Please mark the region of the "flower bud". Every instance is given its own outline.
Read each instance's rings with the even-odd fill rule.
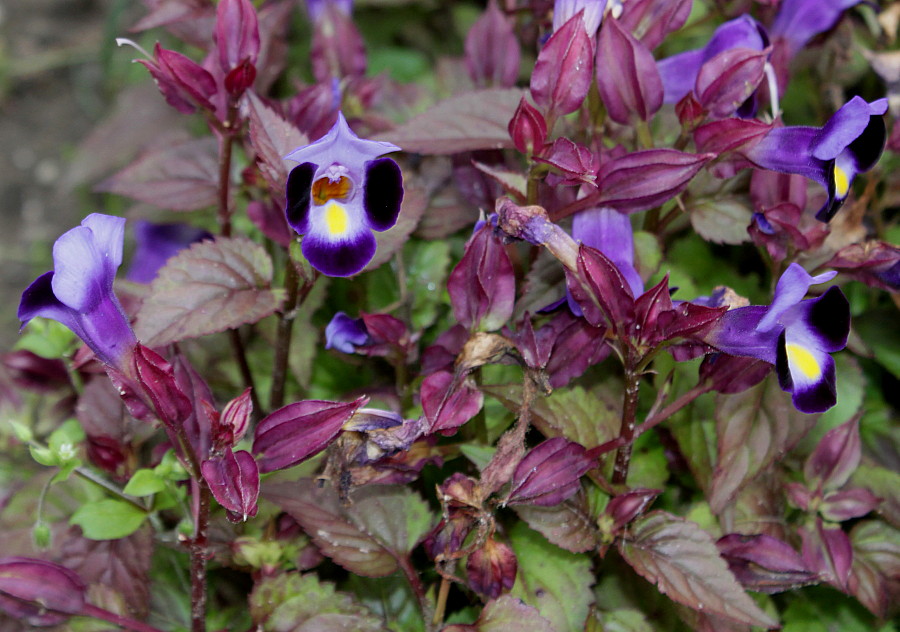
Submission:
[[[649,50],[614,19],[608,19],[602,25],[598,39],[596,71],[596,77],[600,95],[612,120],[623,125],[630,125],[637,119],[647,122],[663,105],[663,85],[653,57]]]
[[[85,604],[86,585],[75,572],[59,565],[41,560],[22,557],[0,558],[0,608],[10,616],[31,625],[40,626],[56,625],[65,621],[70,616],[80,613]]]
[[[521,52],[518,40],[509,21],[493,0],[483,15],[477,20],[468,33],[465,43],[465,59],[470,77],[477,86],[493,86],[510,87],[515,84],[519,74]]]
[[[593,59],[594,54],[592,42],[585,29],[581,14],[577,14],[553,33],[539,53],[532,75],[530,87],[533,100],[544,112],[558,115],[571,113],[580,107],[586,97],[592,81]]]
[[[469,585],[473,590],[489,599],[497,598],[503,593],[511,590],[514,584],[517,570],[517,560],[514,552],[507,544],[488,538],[483,546],[471,553],[466,564],[466,569]]]
[[[450,274],[447,284],[454,315],[459,323],[471,330],[494,331],[504,325],[512,315],[515,299],[515,279],[511,262],[502,243],[495,235],[493,226],[485,225],[474,234],[467,245],[463,257]]]
[[[227,510],[229,521],[240,522],[256,515],[260,481],[257,465],[252,455],[244,450],[233,452],[229,446],[222,456],[216,456],[203,462],[201,466],[202,475],[216,500]]]
[[[542,114],[523,97],[522,98],[508,126],[509,133],[517,150],[526,155],[530,156],[539,152],[545,143],[547,135],[547,124]]]

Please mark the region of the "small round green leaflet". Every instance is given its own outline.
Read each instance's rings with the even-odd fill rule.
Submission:
[[[130,503],[114,499],[107,499],[87,504],[80,507],[70,519],[70,523],[81,527],[84,537],[94,540],[109,540],[122,538],[128,536],[139,528],[147,517],[146,513]]]

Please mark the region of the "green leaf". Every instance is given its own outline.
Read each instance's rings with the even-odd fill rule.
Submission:
[[[66,454],[72,451],[75,444],[82,442],[85,438],[85,434],[83,429],[77,419],[68,419],[49,435],[48,440],[48,447],[63,458],[65,458]]]
[[[426,626],[417,600],[407,580],[400,573],[389,577],[379,578],[370,578],[352,574],[342,587],[353,593],[358,601],[386,622],[389,628],[396,632],[425,632]]]
[[[719,199],[706,199],[700,200],[689,209],[691,223],[695,231],[706,240],[719,244],[737,245],[750,240],[747,229],[751,222],[752,216],[752,210],[748,205],[748,200],[736,197]]]
[[[333,584],[321,581],[313,574],[286,573],[262,579],[255,585],[249,600],[250,610],[253,621],[267,632],[289,632],[302,629],[327,631],[352,630],[356,632],[381,632],[386,630],[380,618],[361,605],[349,594],[336,591]]]
[[[450,261],[450,244],[442,240],[423,242],[409,242],[406,248],[405,258],[408,262],[407,287],[413,298],[412,317],[412,324],[415,329],[424,329],[432,325],[436,320],[444,299],[446,282]]]
[[[82,465],[81,459],[74,458],[76,459],[70,459],[60,466],[60,469],[51,480],[51,484],[54,484],[68,480],[69,478],[76,468]]]
[[[883,500],[879,510],[886,520],[896,528],[900,528],[900,473],[883,467],[868,465],[864,463],[858,467],[851,477],[850,486],[867,488]]]
[[[486,467],[493,457],[496,452],[497,448],[493,446],[484,446],[472,444],[462,444],[459,451],[481,471]]]
[[[53,320],[38,317],[32,320],[27,325],[23,334],[13,347],[18,350],[28,350],[42,357],[51,359],[64,357],[77,340],[75,334],[65,326]]]
[[[81,506],[70,519],[70,524],[81,526],[84,537],[93,540],[109,540],[122,538],[129,535],[138,529],[147,517],[146,513],[130,503],[115,499],[105,499],[100,501],[88,503]]]
[[[791,600],[782,614],[783,627],[781,632],[896,632],[895,624],[889,622],[881,626],[877,626],[873,616],[862,607],[856,600],[846,596],[829,587],[809,587]]]
[[[148,496],[163,491],[166,487],[166,481],[153,470],[149,469],[138,469],[132,476],[122,491],[126,494],[139,497]]]
[[[219,237],[215,240],[197,243],[170,259],[153,282],[136,315],[135,332],[144,344],[154,347],[235,328],[243,324],[254,323],[275,312],[280,306],[284,297],[284,289],[272,289],[273,265],[270,257],[262,246],[242,237],[232,238]]]
[[[50,467],[59,465],[59,460],[57,455],[48,448],[44,447],[31,445],[29,448],[30,454],[35,461],[42,465]]]
[[[853,551],[853,559],[850,584],[851,591],[873,614],[881,619],[887,619],[898,610],[897,597],[897,578],[900,578],[900,531],[880,521],[870,520],[856,524],[850,534]]]
[[[603,632],[654,632],[654,628],[649,624],[645,615],[640,611],[628,609],[620,609],[602,613],[602,628]]]
[[[509,539],[518,561],[518,574],[511,594],[523,600],[526,604],[536,607],[540,614],[549,621],[557,632],[575,632],[582,629],[594,599],[591,588],[595,580],[591,568],[591,561],[588,556],[571,553],[551,544],[540,534],[519,523],[510,530]]]
[[[759,608],[739,584],[720,555],[711,535],[693,523],[662,511],[654,511],[634,522],[628,536],[619,542],[619,551],[636,572],[655,585],[672,600],[697,610],[729,618],[746,624],[762,626],[768,628],[777,627],[777,622]]]
[[[636,262],[636,266],[642,278],[648,278],[658,271],[662,258],[662,253],[658,238],[655,234],[644,231],[638,230],[634,232],[634,245]]]
[[[871,310],[853,319],[853,328],[863,339],[879,363],[892,373],[894,377],[900,379],[900,329],[897,322],[895,309],[889,310]]]
[[[555,627],[533,607],[525,604],[514,597],[509,595],[505,595],[487,603],[475,625],[475,631],[480,632],[538,632],[558,632],[559,628]],[[454,626],[449,629],[454,631]]]

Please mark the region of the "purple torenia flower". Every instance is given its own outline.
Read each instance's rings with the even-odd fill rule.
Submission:
[[[720,54],[732,49],[741,48],[762,51],[768,47],[769,43],[764,29],[750,16],[744,15],[718,26],[707,44],[703,48],[683,52],[660,60],[657,64],[664,89],[664,103],[676,103],[693,91],[700,71],[704,64]]]
[[[802,300],[811,285],[827,282],[837,274],[833,271],[812,277],[798,264],[792,263],[779,280],[772,304],[768,306],[750,306],[729,310],[706,338],[706,342],[719,350],[732,355],[754,357],[775,365],[781,389],[791,392],[795,408],[806,413],[822,412],[836,404],[835,365],[829,353],[841,350],[846,346],[850,323],[849,304],[840,289],[833,285],[819,298]]]
[[[839,109],[822,128],[798,126],[776,128],[767,133],[761,140],[744,153],[746,158],[759,167],[785,173],[795,173],[818,182],[826,188],[828,195],[827,203],[816,213],[816,219],[828,222],[842,206],[850,190],[850,186],[856,174],[870,170],[880,157],[886,143],[886,130],[883,115],[887,109],[887,99],[880,99],[869,103],[857,95]]]
[[[303,235],[302,252],[314,268],[329,276],[350,276],[362,270],[374,256],[376,245],[372,230],[385,231],[396,223],[403,195],[402,178],[399,166],[391,159],[378,157],[401,148],[389,143],[361,139],[352,132],[342,114],[338,112],[338,120],[329,132],[320,139],[289,154],[286,158],[302,163],[291,171],[288,178],[286,214],[288,222],[298,234]]]
[[[168,260],[193,243],[213,238],[212,234],[205,230],[181,223],[156,224],[142,220],[135,222],[134,232],[136,247],[126,279],[138,283],[150,283]]]
[[[371,339],[362,318],[354,319],[343,312],[337,312],[326,327],[325,333],[326,337],[326,349],[333,348],[343,353],[351,354],[356,352],[357,348],[369,344]]]
[[[783,39],[786,43],[790,56],[794,55],[811,39],[816,35],[832,28],[837,22],[845,10],[860,3],[860,0],[782,0],[778,13],[770,29],[773,38]]]
[[[137,341],[121,306],[113,291],[113,283],[117,268],[121,265],[125,219],[101,214],[91,214],[82,221],[81,226],[71,229],[57,239],[53,247],[54,270],[41,275],[23,293],[17,314],[23,326],[35,317],[44,317],[58,321],[70,329],[84,341],[104,363],[122,369],[124,356],[137,345]]]
[[[607,0],[555,0],[554,4],[552,28],[554,32],[561,28],[564,24],[581,11],[583,11],[582,18],[585,29],[589,37],[593,37],[596,33],[602,20],[604,12],[606,8]]]

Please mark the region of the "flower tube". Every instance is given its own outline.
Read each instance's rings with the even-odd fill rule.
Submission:
[[[320,139],[289,154],[286,158],[300,163],[288,176],[286,214],[288,222],[297,233],[304,236],[301,247],[303,254],[314,268],[329,276],[351,276],[361,271],[375,255],[376,243],[372,231],[385,231],[396,223],[403,195],[402,178],[399,166],[391,159],[378,157],[401,148],[389,143],[361,139],[352,132],[342,114],[338,112],[338,120],[329,132]]]
[[[125,219],[101,214],[91,214],[82,221],[81,225],[70,230],[57,239],[53,247],[54,270],[39,276],[23,293],[17,313],[23,327],[34,317],[44,317],[58,321],[78,335],[94,352],[99,360],[122,370],[124,357],[138,344],[135,335],[113,290],[113,283],[117,269],[121,265]]]

